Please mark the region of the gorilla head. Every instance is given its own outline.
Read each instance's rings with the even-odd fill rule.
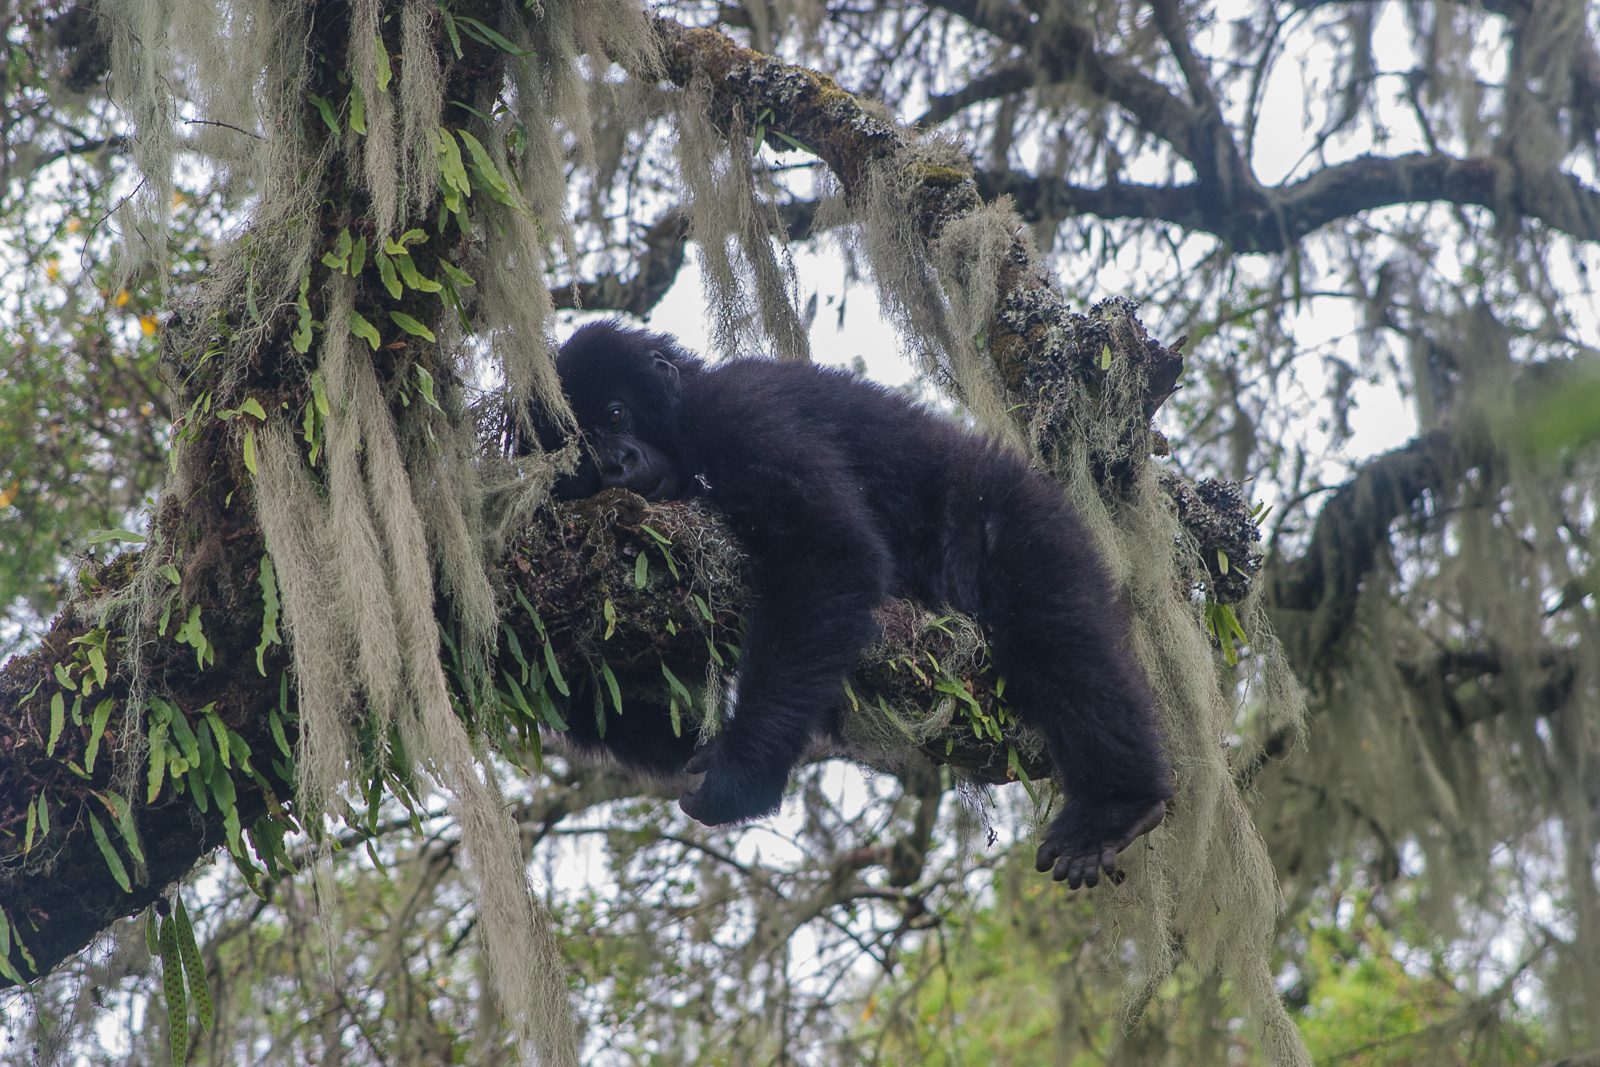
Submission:
[[[685,374],[698,374],[702,365],[665,336],[649,337],[650,345],[617,343],[622,332],[610,323],[597,323],[580,330],[563,348],[557,362],[558,373],[586,440],[586,454],[571,484],[559,486],[558,497],[575,499],[605,488],[627,488],[654,502],[682,495],[682,457],[675,451],[676,425]]]

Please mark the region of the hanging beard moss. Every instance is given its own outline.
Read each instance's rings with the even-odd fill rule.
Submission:
[[[1600,751],[1600,674],[1593,552],[1585,530],[1592,529],[1600,467],[1592,448],[1532,449],[1528,439],[1546,429],[1542,397],[1563,396],[1594,361],[1553,359],[1541,364],[1513,359],[1512,333],[1480,304],[1431,324],[1413,359],[1447,369],[1449,380],[1428,407],[1423,442],[1433,444],[1429,482],[1440,487],[1399,508],[1392,533],[1379,544],[1375,564],[1361,586],[1305,609],[1280,611],[1280,628],[1313,670],[1314,754],[1269,764],[1258,780],[1264,831],[1283,857],[1286,886],[1297,902],[1310,895],[1335,858],[1360,855],[1378,885],[1424,871],[1428,893],[1418,901],[1418,913],[1444,938],[1470,936],[1482,915],[1515,915],[1516,899],[1547,893],[1565,928],[1555,937],[1545,925],[1519,949],[1518,974],[1535,983],[1559,1039],[1577,1048],[1594,1042],[1600,1011],[1600,904],[1593,863],[1600,841],[1595,816],[1596,753]],[[1330,616],[1351,613],[1338,641],[1326,641]],[[1376,479],[1363,495],[1381,501],[1399,490]],[[1357,542],[1336,527],[1326,538],[1349,553]],[[1461,1018],[1440,1040],[1471,1030],[1471,1020]],[[1349,521],[1331,506],[1318,524]]]
[[[588,84],[577,64],[612,54],[642,68],[653,62],[650,29],[634,4],[547,4],[531,19],[521,4],[506,4],[502,34],[459,22],[433,2],[358,0],[347,8],[275,0],[222,5],[152,0],[110,6],[115,92],[135,128],[134,154],[145,181],[124,212],[131,269],[147,262],[165,272],[164,218],[177,157],[193,153],[254,200],[249,226],[217,256],[192,301],[176,311],[165,338],[192,433],[179,436],[174,480],[157,523],[164,540],[143,562],[152,576],[202,534],[182,505],[214,477],[208,443],[220,433],[237,450],[277,574],[299,692],[298,811],[310,830],[361,790],[359,738],[395,736],[404,759],[429,772],[451,795],[477,885],[485,955],[501,1001],[542,1063],[574,1063],[577,1043],[549,922],[529,890],[519,843],[492,774],[481,768],[446,685],[434,615],[436,575],[450,592],[454,644],[468,689],[486,689],[499,614],[485,566],[499,552],[486,527],[476,428],[458,383],[477,379],[480,337],[504,385],[503,409],[522,412],[535,396],[560,418],[565,411],[549,355],[546,288],[547,248],[573,249],[564,214],[566,135],[588,142]],[[138,630],[160,611],[148,580],[120,605]],[[215,426],[215,410],[236,408],[248,390],[262,416],[244,428]],[[522,464],[528,480],[547,485],[553,468],[535,457]],[[486,120],[503,88],[513,103]]]

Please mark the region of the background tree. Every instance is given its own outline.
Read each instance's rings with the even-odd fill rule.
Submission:
[[[1137,296],[1152,336],[1191,338],[1183,389],[1161,410],[1175,471],[1243,478],[1270,512],[1267,559],[1255,584],[1311,704],[1308,738],[1264,712],[1260,646],[1243,650],[1248,689],[1228,742],[1289,901],[1277,938],[1279,985],[1314,1049],[1329,1056],[1523,1061],[1596,1042],[1595,697],[1592,408],[1595,326],[1586,277],[1600,216],[1592,181],[1600,83],[1592,15],[1580,4],[1265,4],[1226,12],[1162,4],[680,5],[674,15],[823,71],[925,129],[958,132],[975,153],[981,195],[1010,194],[1072,297]],[[1067,902],[1008,868],[1032,808],[1010,788],[990,806],[938,803],[952,779],[907,773],[848,788],[835,764],[809,772],[799,814],[738,835],[703,834],[620,778],[551,760],[512,808],[582,985],[585,1043],[618,1057],[765,1059],[838,1044],[897,1062],[984,1043],[1018,1060],[1111,1056],[1123,931],[1095,926],[1115,901]],[[125,54],[125,75],[170,79],[195,106],[193,141],[143,142],[139,179],[74,184],[73,174],[120,173],[127,133],[162,117],[106,101],[90,20],[76,7],[27,6],[8,40],[8,220],[33,273],[19,275],[5,385],[6,466],[7,588],[45,615],[63,534],[8,509],[63,515],[67,538],[112,522],[155,481],[165,429],[129,314],[158,306],[137,272],[171,273],[165,346],[203,361],[218,320],[237,334],[299,319],[298,279],[345,222],[340,201],[284,200],[295,159],[384,173],[355,129],[343,71],[376,85],[378,55],[313,54],[304,84],[274,86],[307,139],[288,160],[250,148],[256,120],[224,113],[226,78],[205,41],[177,35],[178,72]],[[427,42],[454,78],[513,78],[508,96],[444,92],[510,134],[455,148],[478,205],[520,152],[525,199],[545,230],[522,229],[513,203],[481,240],[524,240],[523,262],[553,263],[550,301],[647,313],[668,289],[692,236],[715,314],[718,350],[804,352],[807,316],[767,228],[829,244],[839,190],[793,161],[849,157],[801,129],[807,109],[728,117],[639,70],[638,53],[588,37],[602,22],[507,9],[307,8],[323,41],[364,17],[387,39],[397,90],[361,101],[369,131],[380,124]],[[230,873],[194,892],[218,1016],[204,1047],[219,1061],[268,1046],[272,1056],[426,1060],[507,1056],[510,1030],[473,946],[459,825],[440,804],[408,817],[395,801],[360,813],[328,873],[343,923],[319,938],[307,883],[263,878],[264,903]],[[258,419],[237,409],[191,442],[207,466],[179,471],[186,506],[207,507],[182,577],[183,606],[236,606],[240,632],[187,631],[252,669],[260,632],[259,543],[235,515],[214,464],[236,482]],[[128,1019],[163,1017],[142,932],[130,925],[41,987],[34,1041],[97,1040],[83,1026],[109,994]],[[1207,1060],[1262,1054],[1231,1022],[1240,991],[1200,967],[1161,987],[1118,1056]],[[464,464],[473,427],[432,422],[414,366],[429,371],[445,411],[461,384],[411,340],[374,362],[403,444],[443,434],[445,464]],[[243,277],[171,268],[250,205],[266,266]],[[474,316],[538,333],[541,313],[527,279],[477,271]],[[1360,412],[1388,395],[1404,396],[1417,433],[1381,456],[1356,456]],[[122,227],[137,260],[98,278],[106,247],[93,198],[146,209]],[[936,351],[925,370],[995,426],[970,369]],[[549,387],[529,353],[499,352],[513,398]],[[8,774],[8,856],[20,852],[34,795]],[[230,726],[257,752],[271,752],[270,693]],[[174,215],[164,150],[203,156]],[[230,403],[292,363],[285,330]],[[407,341],[354,295],[350,306],[305,304],[313,324],[354,313]],[[189,362],[177,409],[241,381],[195,375]],[[383,778],[382,732],[350,739],[370,778]],[[317,409],[316,381],[286,375],[296,416]],[[403,184],[436,166],[404,130]],[[985,333],[1004,391],[1031,379],[1009,375],[1000,331]],[[1212,593],[1248,555],[1201,559]],[[565,144],[526,119],[536,100],[572,134]],[[115,390],[77,369],[109,363],[131,371]],[[62,867],[64,886],[109,876],[97,864]],[[884,280],[871,225],[854,252]],[[982,970],[998,951],[1019,956],[1001,984]],[[92,470],[101,470],[98,514],[77,501]],[[375,196],[367,207],[380,221],[413,209]],[[406,254],[426,282],[433,252],[411,242]],[[135,1049],[170,1037],[159,1021],[132,1038]],[[731,129],[754,156],[716,154]],[[282,989],[281,1009],[260,1013],[260,989]],[[259,70],[301,69],[258,51]],[[123,41],[158,29],[130,18]]]

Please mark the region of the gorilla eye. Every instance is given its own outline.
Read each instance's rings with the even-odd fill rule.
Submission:
[[[613,404],[606,408],[604,414],[607,425],[614,427],[621,425],[623,421],[625,410],[621,404]]]

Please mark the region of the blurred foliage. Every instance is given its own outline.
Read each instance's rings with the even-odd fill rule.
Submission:
[[[0,657],[24,648],[50,618],[66,592],[74,554],[92,550],[86,541],[93,530],[138,527],[145,504],[160,487],[166,467],[170,410],[158,360],[165,299],[148,276],[126,276],[118,269],[115,213],[134,187],[114,113],[102,94],[107,58],[84,6],[53,3],[13,5],[0,101],[4,185],[0,189],[0,367],[0,524]],[[204,271],[213,242],[235,212],[227,194],[196,172],[180,176],[171,218],[175,291]]]

